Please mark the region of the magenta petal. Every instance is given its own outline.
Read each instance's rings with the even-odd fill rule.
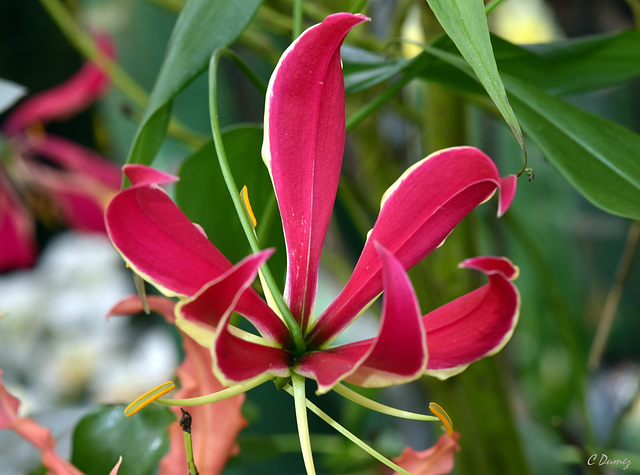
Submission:
[[[276,377],[284,377],[289,375],[290,355],[285,349],[268,346],[241,338],[232,332],[227,317],[222,321],[214,342],[214,363],[221,378],[229,384],[237,383],[249,380],[264,374],[269,374]]]
[[[257,305],[247,308],[248,304],[253,302],[249,299],[239,300],[242,295],[255,279],[259,268],[273,253],[274,249],[269,249],[247,257],[219,278],[207,284],[191,299],[178,304],[177,311],[185,319],[215,332],[220,321],[235,311],[247,316],[248,320],[256,327],[263,337],[282,345],[288,343],[288,331],[280,319],[266,304],[262,306]],[[254,307],[264,310],[260,315],[254,315]]]
[[[94,151],[63,138],[49,134],[41,138],[37,138],[27,143],[30,150],[50,160],[60,169],[69,172],[74,172],[84,177],[96,180],[115,191],[119,191],[121,177],[120,168]]]
[[[314,306],[320,254],[336,194],[344,147],[345,127],[344,83],[340,58],[340,47],[348,31],[357,24],[367,20],[366,16],[340,13],[328,17],[321,23],[305,31],[284,53],[271,79],[267,93],[263,157],[271,174],[282,217],[288,257],[287,280],[285,294],[292,313],[304,328]]]
[[[421,376],[427,364],[427,347],[425,334],[417,301],[412,285],[402,265],[389,251],[377,245],[381,258],[384,289],[383,308],[379,333],[375,339],[337,347],[313,353],[303,359],[296,370],[301,374],[317,379],[319,384],[319,392],[324,393],[342,379],[363,387],[378,387],[407,382]]]
[[[179,180],[178,177],[170,174],[150,167],[145,165],[137,164],[128,164],[123,167],[123,172],[131,182],[133,186],[148,186],[156,184],[165,184],[175,182]]]
[[[0,173],[0,273],[26,267],[30,267],[35,263],[37,256],[37,248],[34,236],[35,232],[33,220],[16,195],[11,185],[4,175]]]
[[[112,200],[105,213],[105,221],[108,234],[114,246],[133,269],[151,282],[169,296],[176,295],[192,296],[204,285],[217,278],[230,269],[232,265],[224,256],[181,211],[164,191],[156,186],[140,186],[127,189],[120,193]]]
[[[352,276],[342,292],[318,319],[316,325],[310,332],[312,342],[318,344],[332,338],[346,327],[352,320],[382,289],[381,263],[373,242],[378,242],[397,257],[405,268],[409,269],[440,245],[460,221],[472,210],[491,196],[500,185],[500,177],[492,160],[482,152],[472,147],[457,147],[436,152],[410,168],[384,195],[379,216],[369,236]]]
[[[422,318],[427,334],[430,355],[426,373],[443,379],[461,371],[469,364],[481,358],[496,353],[508,342],[518,321],[520,302],[518,291],[512,281],[518,276],[518,269],[508,259],[500,257],[479,257],[464,261],[461,266],[482,271],[488,275],[489,283],[431,312]]]
[[[498,217],[501,217],[507,211],[511,204],[515,195],[517,183],[517,175],[509,175],[509,176],[501,178],[499,201]]]
[[[46,122],[58,118],[65,118],[74,115],[85,108],[105,92],[109,85],[108,76],[92,63],[87,62],[78,72],[62,84],[35,95],[24,101],[16,108],[5,122],[3,128],[8,134],[13,135],[21,131],[30,125],[37,122]],[[101,51],[110,58],[115,56],[113,45],[107,35],[95,35],[96,40]]]

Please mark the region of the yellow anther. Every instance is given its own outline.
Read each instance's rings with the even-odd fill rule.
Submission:
[[[430,402],[429,407],[430,411],[437,417],[438,417],[445,427],[449,436],[453,438],[453,433],[452,420],[443,408],[438,404],[434,402]]]
[[[257,226],[257,221],[254,214],[249,200],[247,186],[245,185],[242,189],[240,193],[240,197],[243,203],[246,212],[251,221],[254,228]]]
[[[125,408],[124,414],[127,417],[131,416],[140,410],[175,388],[175,384],[171,381],[168,381],[147,392],[138,398]]]

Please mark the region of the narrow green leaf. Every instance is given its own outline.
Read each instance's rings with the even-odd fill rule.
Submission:
[[[556,95],[576,94],[616,85],[640,75],[640,31],[626,31],[619,33],[584,37],[546,44],[519,46],[492,35],[492,41],[495,57],[500,71],[533,84],[549,93]],[[461,74],[448,64],[425,52],[409,61],[402,59],[391,60],[382,56],[351,47],[344,50],[343,58],[347,95],[361,91],[387,80],[395,74],[401,74],[405,77],[416,74],[425,79],[440,82],[455,89],[472,93],[482,92],[476,81]],[[459,54],[447,37],[445,41],[434,42],[431,46],[451,53]]]
[[[86,474],[108,474],[122,455],[123,461],[118,473],[122,475],[143,475],[152,473],[161,458],[167,452],[169,445],[167,426],[176,419],[168,407],[160,406],[149,406],[129,419],[123,414],[124,406],[100,406],[85,416],[78,424],[74,432],[72,463]]]
[[[251,251],[228,193],[217,158],[213,142],[209,142],[185,161],[180,170],[180,180],[176,186],[176,199],[179,206],[191,220],[202,226],[210,240],[234,263],[249,255]],[[276,253],[269,259],[269,265],[279,284],[283,284],[286,265],[282,227],[270,177],[261,157],[261,150],[263,134],[262,127],[255,125],[243,125],[226,130],[223,134],[225,148],[234,178],[239,187],[247,185],[250,202],[257,219],[257,231],[261,248],[276,247]]]
[[[245,0],[241,2],[233,0],[187,0],[178,18],[171,37],[167,53],[132,145],[127,162],[151,164],[165,136],[169,118],[171,100],[197,76],[205,70],[212,51],[231,44],[246,29],[262,0]]]
[[[511,107],[496,65],[489,33],[483,0],[427,0],[434,14],[447,34],[456,45],[463,57],[468,62],[514,134],[522,149],[525,150],[523,135],[515,115]]]
[[[520,80],[505,75],[504,79],[525,131],[536,143],[556,169],[592,204],[610,213],[634,219],[640,219],[640,179],[639,166],[640,136],[613,122],[585,111]]]

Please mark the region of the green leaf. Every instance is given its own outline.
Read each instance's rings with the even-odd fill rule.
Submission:
[[[522,149],[525,150],[523,135],[515,115],[509,103],[506,92],[498,71],[492,48],[483,0],[427,0],[434,14],[447,34],[455,44],[464,58],[473,70],[511,129]]]
[[[585,111],[520,80],[505,75],[504,79],[525,132],[533,139],[556,169],[592,204],[610,213],[634,219],[640,219],[640,178],[638,156],[640,148],[640,136],[613,122]]]
[[[176,186],[176,200],[179,206],[191,220],[202,226],[210,240],[234,263],[249,255],[251,251],[228,193],[217,158],[214,143],[209,142],[185,161],[180,170],[180,180]],[[226,130],[223,134],[224,146],[234,179],[239,188],[247,185],[250,202],[258,222],[256,230],[261,248],[276,247],[276,253],[269,259],[269,266],[279,284],[283,284],[286,265],[286,259],[282,227],[270,177],[261,157],[263,131],[261,126],[253,125],[243,125]]]
[[[167,53],[132,145],[127,162],[148,164],[152,162],[165,136],[171,109],[171,100],[197,76],[205,70],[212,51],[225,46],[232,44],[245,29],[256,12],[262,0],[244,0],[240,2],[233,0],[187,0],[178,18],[171,37]]]
[[[167,452],[169,445],[167,426],[175,420],[175,415],[165,406],[152,405],[139,412],[133,417],[128,418],[124,416],[124,406],[100,406],[85,416],[77,425],[74,433],[72,463],[86,474],[106,474],[113,468],[121,455],[123,461],[118,473],[122,475],[143,475],[152,473],[161,458]]]

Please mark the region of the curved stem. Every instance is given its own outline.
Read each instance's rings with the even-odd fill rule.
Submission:
[[[293,393],[297,425],[301,448],[305,466],[308,475],[315,475],[315,469],[313,460],[308,423],[306,406],[308,402],[305,393],[305,378],[294,373],[291,377],[291,381],[293,386]],[[289,385],[287,387],[292,388]]]
[[[332,389],[332,390],[355,403],[372,410],[395,417],[413,420],[426,421],[436,421],[440,419],[434,416],[410,412],[398,409],[379,403],[364,396],[341,384],[337,384]]]
[[[243,383],[238,384],[222,390],[208,395],[198,397],[182,399],[169,399],[161,398],[156,400],[155,402],[165,405],[178,406],[196,406],[224,400],[246,392],[251,389],[260,385],[267,381],[268,381],[274,378],[269,375],[263,375]]]
[[[227,53],[227,48],[220,48],[213,53],[209,66],[209,101],[211,128],[214,142],[221,170],[237,215],[241,223],[242,227],[253,253],[257,253],[261,250],[252,226],[246,213],[240,197],[240,193],[234,181],[224,148],[218,114],[217,81],[217,70],[220,58]],[[304,352],[306,345],[300,327],[291,313],[267,265],[263,264],[261,269],[265,280],[278,308],[286,326],[289,330],[297,352]]]
[[[399,473],[405,475],[411,475],[411,474],[378,452],[345,428],[323,411],[320,408],[310,401],[305,399],[306,407],[314,413],[329,425],[360,448],[387,466]],[[290,394],[295,397],[295,390],[288,384],[284,389]]]

